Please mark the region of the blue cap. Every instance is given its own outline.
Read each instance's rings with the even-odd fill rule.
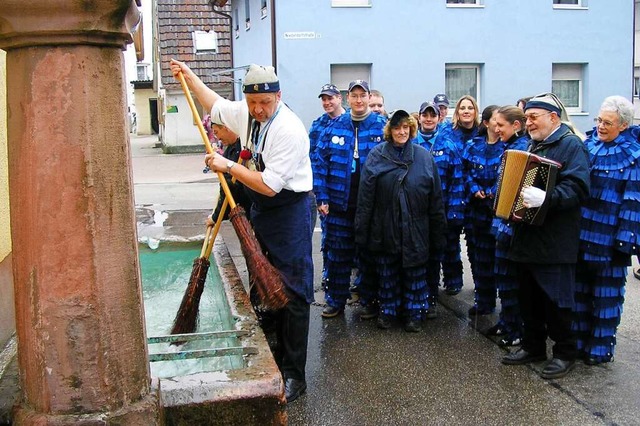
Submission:
[[[365,92],[370,93],[368,82],[364,80],[355,80],[351,82],[350,83],[348,87],[348,92],[351,92],[355,87],[359,87],[363,89]]]
[[[321,91],[318,97],[320,97],[323,95],[327,95],[332,96],[339,95],[340,93],[339,89],[333,84],[326,84],[322,86]]]

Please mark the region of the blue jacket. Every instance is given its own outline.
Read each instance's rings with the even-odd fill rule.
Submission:
[[[582,208],[582,214],[580,240],[580,258],[589,262],[611,262],[618,251],[627,256],[640,253],[640,145],[638,139],[640,132],[640,126],[631,126],[612,141],[604,143],[598,139],[597,132],[592,133],[585,143],[589,152],[591,168],[591,189],[590,196]]]
[[[324,130],[336,121],[330,117],[328,113],[325,113],[312,122],[309,132],[310,146],[310,155],[314,152],[321,134]]]
[[[362,171],[355,220],[356,244],[373,252],[402,255],[402,267],[412,267],[426,264],[430,251],[438,252],[444,248],[446,223],[440,181],[435,162],[429,152],[415,144],[407,143],[402,151],[398,151],[390,143],[386,142],[375,147],[371,152]]]
[[[335,122],[321,133],[314,153],[312,157],[314,191],[318,205],[323,204],[329,204],[330,209],[337,209],[341,211],[346,211],[349,198],[355,143],[355,130],[350,114],[344,114],[335,120]],[[370,151],[383,140],[383,129],[387,119],[379,114],[372,113],[358,125],[358,151],[360,168],[362,168]]]
[[[418,132],[415,142],[430,152],[436,163],[441,183],[444,204],[448,226],[453,227],[458,226],[462,226],[463,222],[465,206],[465,198],[463,172],[461,158],[459,152],[451,142],[441,136],[441,132],[438,130],[430,137],[420,132]]]
[[[560,162],[562,166],[558,173],[555,187],[543,202],[548,204],[548,211],[542,225],[538,226],[521,223],[514,224],[514,232],[508,256],[510,260],[519,262],[549,264],[575,263],[577,260],[580,229],[581,204],[585,202],[589,195],[590,184],[588,151],[582,140],[572,132],[566,125],[562,124],[559,129],[542,142],[532,141],[529,150],[538,155]]]

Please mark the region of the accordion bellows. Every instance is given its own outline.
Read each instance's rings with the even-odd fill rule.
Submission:
[[[527,186],[532,186],[542,189],[548,193],[554,189],[557,173],[562,164],[525,151],[513,150],[506,150],[503,155],[498,179],[496,197],[494,203],[494,210],[497,217],[517,222],[523,222],[534,225],[539,225],[543,223],[547,208],[546,203],[537,208],[526,208],[523,204],[521,193],[522,189]]]

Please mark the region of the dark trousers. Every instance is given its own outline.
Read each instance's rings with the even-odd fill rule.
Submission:
[[[522,348],[527,351],[534,354],[546,354],[546,340],[549,336],[555,343],[553,347],[553,357],[565,360],[572,360],[576,358],[576,340],[571,328],[572,322],[572,308],[560,308],[555,301],[551,299],[540,283],[540,277],[555,276],[560,283],[565,276],[574,276],[565,268],[570,268],[575,265],[552,265],[517,263],[519,286],[519,300],[522,318],[524,323],[523,343]]]
[[[310,312],[310,305],[305,300],[298,296],[290,294],[291,299],[285,308],[275,312],[276,347],[272,349],[277,364],[285,380],[289,378],[300,380],[305,380],[305,372]]]

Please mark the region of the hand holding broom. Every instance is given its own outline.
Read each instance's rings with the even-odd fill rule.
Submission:
[[[263,253],[260,245],[255,236],[242,207],[237,206],[222,173],[217,172],[222,187],[231,208],[230,219],[238,236],[242,251],[247,263],[251,284],[256,286],[257,293],[263,305],[270,309],[279,309],[284,307],[289,301],[281,273],[269,262]],[[213,153],[209,140],[198,113],[183,75],[180,71],[178,77],[205,145],[207,153]]]

